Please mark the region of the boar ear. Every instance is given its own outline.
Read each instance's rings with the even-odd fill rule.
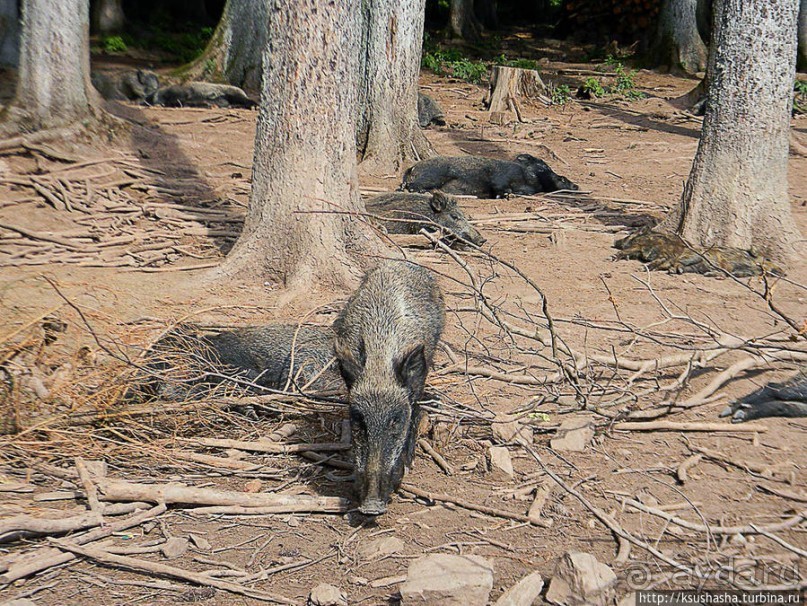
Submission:
[[[357,361],[349,347],[338,339],[334,344],[334,350],[339,366],[340,373],[348,388],[351,389],[353,385],[358,379],[362,372],[365,360],[364,349],[364,341],[360,339],[359,348],[359,360]]]
[[[427,364],[423,345],[421,344],[412,349],[401,358],[395,361],[394,366],[396,377],[400,385],[406,389],[418,399],[422,391],[427,373]]]
[[[430,206],[434,212],[439,213],[445,211],[449,204],[449,198],[443,192],[439,191],[435,191],[432,195],[430,202]]]

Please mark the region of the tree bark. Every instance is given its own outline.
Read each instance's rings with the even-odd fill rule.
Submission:
[[[548,102],[550,101],[546,96],[547,89],[536,70],[499,66],[493,66],[491,73],[489,88],[489,109],[491,121],[497,123],[507,123],[512,120],[503,118],[502,114],[508,118],[512,111],[512,116],[519,121],[524,121],[520,107],[519,98],[541,98]]]
[[[705,70],[707,63],[707,49],[699,33],[697,16],[698,0],[664,0],[659,16],[654,40],[649,55],[650,61],[656,65],[669,67],[671,71],[679,71],[690,74]]]
[[[359,157],[364,170],[385,174],[397,172],[405,161],[417,160],[431,153],[431,148],[419,128],[417,110],[417,84],[420,66],[425,10],[425,0],[400,1],[396,0],[364,0],[362,14],[363,22],[360,59],[361,83],[359,97],[359,110],[356,139]]]
[[[477,41],[481,38],[481,27],[474,11],[474,0],[450,0],[450,28],[453,35],[470,42]]]
[[[106,35],[119,32],[123,29],[125,18],[123,8],[123,0],[97,0],[92,7],[92,30],[100,34]]]
[[[89,11],[88,0],[62,0],[55,2],[48,0],[27,0],[23,4],[23,16],[17,93],[5,116],[6,128],[31,131],[66,126],[98,116],[97,105],[100,101],[90,82],[89,73]]]
[[[268,0],[227,0],[219,23],[204,53],[187,67],[183,76],[193,80],[209,80],[223,82],[257,92],[261,88],[262,60],[267,41]]]
[[[17,6],[17,0],[0,0],[0,66],[16,66],[18,62],[19,54],[20,31],[19,16]]]
[[[807,71],[807,0],[801,0],[798,21],[798,55],[797,66],[800,71]]]
[[[792,217],[787,190],[788,144],[796,52],[796,22],[800,0],[773,0],[761,3],[738,0],[717,0],[711,52],[709,63],[709,96],[700,143],[679,207],[668,216],[660,227],[664,231],[673,231],[696,248],[727,247],[754,251],[785,267],[794,256],[800,236]]]
[[[356,174],[355,134],[356,130],[360,18],[358,1],[323,4],[317,0],[277,0],[270,6],[261,100],[256,133],[252,191],[243,232],[217,274],[222,277],[270,279],[291,289],[310,291],[313,284],[340,289],[354,284],[360,270],[359,253],[371,256],[380,251],[380,242],[364,229],[365,224],[344,213],[363,212]]]

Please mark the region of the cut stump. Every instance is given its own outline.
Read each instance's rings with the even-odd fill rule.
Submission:
[[[531,98],[538,99],[549,105],[550,101],[546,94],[547,89],[538,72],[534,70],[501,66],[494,66],[491,73],[488,102],[491,122],[501,124],[512,120],[512,116],[520,122],[524,121],[518,98]]]

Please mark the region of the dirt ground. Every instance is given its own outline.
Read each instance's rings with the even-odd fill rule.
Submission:
[[[131,556],[191,570],[204,571],[303,603],[312,588],[323,581],[341,588],[350,604],[394,604],[410,561],[431,552],[485,556],[494,566],[493,601],[520,578],[537,569],[548,581],[560,556],[569,551],[587,551],[614,569],[618,578],[617,598],[641,588],[728,587],[740,570],[764,587],[806,583],[795,548],[807,549],[804,509],[807,498],[807,420],[775,418],[732,427],[737,431],[623,431],[612,424],[670,402],[687,403],[722,371],[751,354],[736,351],[688,369],[682,389],[663,391],[685,372],[686,365],[636,372],[593,363],[577,382],[544,380],[556,371],[550,347],[508,333],[477,314],[467,273],[451,257],[423,242],[405,249],[406,256],[438,272],[450,315],[444,339],[459,362],[440,352],[429,381],[431,423],[424,436],[454,470],[448,476],[422,448],[404,481],[421,490],[511,512],[510,519],[402,491],[393,497],[388,513],[369,524],[358,524],[353,514],[207,515],[172,507],[155,522],[113,536],[109,547],[148,547],[170,537],[193,537],[190,550],[170,562],[154,552]],[[119,345],[143,347],[174,322],[186,320],[212,325],[258,324],[283,319],[330,323],[348,292],[319,293],[285,303],[276,284],[217,284],[208,273],[235,241],[248,199],[256,111],[168,109],[116,105],[109,110],[128,122],[131,131],[103,148],[50,144],[0,157],[0,297],[3,352],[29,337],[45,315],[57,316],[68,325],[55,342],[21,358],[49,390],[38,400],[19,390],[2,408],[6,425],[14,415],[20,434],[0,436],[0,484],[24,482],[37,494],[75,488],[69,478],[77,455],[109,462],[109,476],[147,482],[177,481],[198,486],[350,497],[348,471],[321,466],[296,455],[248,454],[242,459],[262,466],[245,473],[177,459],[168,450],[178,449],[227,456],[221,449],[193,448],[179,438],[214,436],[256,441],[290,421],[299,428],[287,441],[338,442],[341,425],[340,409],[275,413],[256,419],[201,404],[174,412],[120,417],[118,367],[109,352]],[[700,122],[674,101],[696,82],[641,70],[636,83],[649,97],[633,102],[613,98],[555,106],[528,105],[523,123],[493,126],[482,106],[485,88],[424,73],[420,87],[443,105],[448,125],[427,130],[427,138],[441,155],[475,154],[504,158],[527,152],[540,157],[590,195],[461,201],[488,241],[485,248],[523,274],[480,254],[461,254],[501,317],[520,326],[545,327],[541,296],[525,277],[544,292],[557,335],[573,349],[592,357],[645,360],[711,348],[730,338],[805,347],[765,301],[761,281],[650,273],[637,261],[614,261],[614,239],[652,221],[677,202],[698,144]],[[38,604],[167,604],[196,600],[209,604],[260,604],[260,600],[84,561],[60,566],[0,589],[0,601],[27,594]],[[533,432],[533,450],[562,481],[656,553],[634,544],[628,555],[590,508],[547,476],[525,447],[510,441],[514,477],[487,470],[488,446],[504,442],[490,422],[517,418]],[[712,423],[730,400],[792,373],[794,364],[780,360],[729,381],[711,399],[665,412],[663,421]],[[775,308],[802,327],[807,313],[807,264],[799,263],[772,291]],[[2,493],[0,516],[86,511],[84,500],[36,501],[25,491]],[[775,533],[784,544],[761,534],[688,529],[627,504],[629,500],[708,527],[776,524],[801,512],[802,519]],[[550,448],[559,426],[575,416],[595,425],[596,435],[581,453]],[[796,223],[807,236],[807,158],[791,156],[789,190]],[[597,65],[550,62],[543,67],[546,80],[576,84]],[[394,190],[401,175],[361,175],[365,191]],[[550,490],[539,527],[523,520],[541,486]],[[0,559],[39,548],[45,541],[33,538],[0,545]],[[393,536],[403,543],[395,553],[373,553],[374,541]],[[676,470],[700,449],[708,449],[681,482]],[[31,181],[74,206],[59,209]],[[68,421],[80,412],[97,415],[91,424]],[[37,240],[6,228],[7,224],[48,237]],[[721,568],[728,581],[700,580]],[[793,129],[807,133],[807,120],[794,117]],[[487,368],[490,376],[465,371],[466,366]]]

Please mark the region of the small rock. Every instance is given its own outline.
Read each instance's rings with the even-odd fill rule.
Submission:
[[[490,469],[491,474],[505,479],[512,480],[514,476],[514,472],[511,458],[509,452],[506,447],[491,446],[489,449]]]
[[[529,445],[533,445],[533,432],[531,427],[523,425],[517,421],[501,422],[496,421],[491,424],[492,431],[495,438],[501,442],[506,443],[515,442]]]
[[[443,606],[471,606],[487,604],[493,581],[493,568],[489,562],[478,556],[463,556],[444,554],[433,554],[419,558],[410,563],[406,580],[400,588],[402,606],[420,605]]]
[[[359,576],[352,576],[350,577],[349,578],[349,582],[353,584],[361,586],[365,586],[369,584],[369,579]]]
[[[575,417],[568,419],[561,424],[557,431],[557,436],[551,440],[551,447],[556,450],[560,451],[583,452],[595,434],[592,421],[588,418]]]
[[[189,537],[190,539],[196,547],[198,549],[202,551],[210,551],[212,547],[209,541],[203,537],[195,534],[190,534]]]
[[[263,482],[259,479],[254,479],[247,482],[244,486],[244,492],[249,493],[259,493],[263,486]]]
[[[365,560],[372,560],[401,552],[405,546],[404,542],[400,539],[395,537],[383,537],[360,545],[357,550],[360,557]]]
[[[567,552],[559,561],[555,574],[551,580],[546,595],[547,601],[556,604],[570,605],[585,604],[589,606],[605,606],[612,599],[613,587],[617,579],[615,574],[610,567],[598,561],[593,555],[582,552]]]
[[[508,590],[496,601],[495,606],[531,606],[537,600],[544,585],[543,577],[536,571],[524,577]]]
[[[166,542],[161,545],[160,550],[166,559],[172,560],[180,557],[187,552],[189,545],[189,541],[187,538],[175,537],[171,537]]]
[[[0,606],[38,606],[35,602],[29,599],[25,598],[21,598],[19,599],[15,599],[7,602],[3,602]]]
[[[347,599],[340,589],[332,585],[323,583],[313,588],[310,593],[308,599],[309,606],[347,606]]]

